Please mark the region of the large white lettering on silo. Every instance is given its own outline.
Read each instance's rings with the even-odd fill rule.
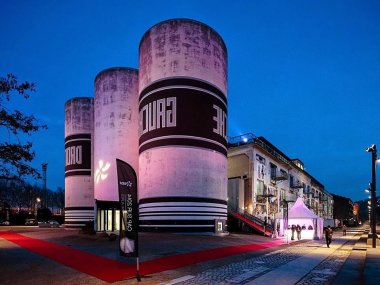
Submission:
[[[82,146],[73,146],[66,148],[65,153],[66,158],[66,162],[65,165],[67,166],[75,164],[79,164],[78,165],[82,164]]]
[[[171,127],[175,127],[176,125],[177,114],[176,101],[176,97],[168,97],[170,98],[165,98],[153,101],[145,105],[141,108],[140,115],[140,128],[141,133],[139,134],[144,134],[150,131],[162,128]]]
[[[91,175],[91,135],[87,134],[76,134],[78,135],[67,136],[65,140],[65,176],[86,175]]]
[[[141,92],[139,106],[140,130],[140,153],[151,148],[173,145],[190,146],[214,150],[226,155],[227,105],[227,101],[225,95],[219,90],[207,83],[190,78],[177,78],[175,79],[167,79],[156,82],[152,84]]]
[[[216,116],[213,117],[213,119],[216,123],[214,129],[213,127],[213,132],[225,138],[226,138],[226,113],[218,106],[214,104],[212,108],[216,110]]]

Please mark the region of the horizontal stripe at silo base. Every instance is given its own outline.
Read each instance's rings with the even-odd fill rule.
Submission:
[[[65,226],[68,227],[81,227],[85,226],[88,222],[94,221],[94,208],[92,207],[67,207],[69,208],[65,208]]]
[[[182,232],[215,232],[215,220],[227,220],[227,203],[223,200],[209,198],[187,197],[158,197],[156,198],[148,198],[140,200],[139,210],[140,230],[143,231],[159,231]]]

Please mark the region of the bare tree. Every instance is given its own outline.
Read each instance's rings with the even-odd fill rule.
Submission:
[[[10,101],[12,96],[17,95],[21,96],[25,99],[29,99],[29,92],[35,91],[35,85],[26,81],[20,84],[14,74],[7,74],[7,77],[0,77],[0,127],[6,130],[10,136],[11,134],[17,138],[16,142],[6,141],[0,141],[0,179],[20,180],[24,176],[31,176],[35,178],[40,178],[40,174],[37,169],[29,165],[36,155],[32,149],[32,143],[29,141],[22,143],[19,136],[21,134],[29,135],[41,129],[46,129],[47,125],[39,125],[36,119],[33,115],[26,115],[18,110],[10,110],[5,107],[5,103]]]

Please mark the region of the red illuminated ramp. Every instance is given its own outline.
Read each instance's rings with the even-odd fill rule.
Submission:
[[[265,232],[264,233],[264,229],[263,225],[262,225],[253,219],[252,219],[247,216],[237,212],[230,210],[229,209],[228,213],[235,218],[243,222],[250,227],[255,230],[266,235],[267,236],[271,236],[272,234],[273,233],[269,230],[265,230]]]

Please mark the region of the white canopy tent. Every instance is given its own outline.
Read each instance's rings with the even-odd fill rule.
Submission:
[[[292,225],[299,225],[304,228],[301,233],[301,239],[321,239],[323,236],[323,218],[319,217],[312,211],[308,209],[301,198],[297,198],[297,200],[294,204],[289,210],[287,219],[288,230],[286,230],[286,219],[278,219],[277,222],[280,229],[280,235],[286,234],[289,240],[292,234],[290,229]],[[294,237],[296,239],[296,233]]]
[[[313,212],[307,208],[302,199],[299,197],[293,206],[289,209],[288,218],[288,226],[290,227],[293,225],[299,225],[303,227],[302,234],[302,239],[321,239],[323,235],[323,227],[324,219],[319,217]]]

